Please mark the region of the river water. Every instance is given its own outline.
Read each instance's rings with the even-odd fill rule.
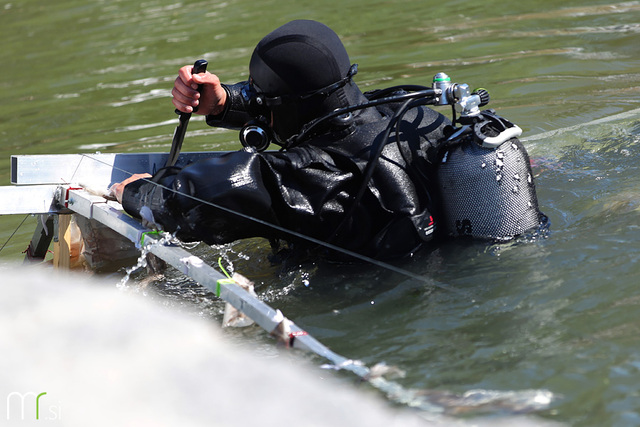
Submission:
[[[307,18],[324,21],[342,37],[353,61],[360,65],[356,81],[366,90],[405,83],[428,85],[436,72],[444,71],[456,81],[491,90],[491,107],[520,126],[533,162],[541,208],[552,220],[548,236],[516,244],[451,244],[401,263],[401,267],[429,278],[431,286],[373,266],[305,266],[284,272],[268,263],[266,245],[255,240],[213,249],[212,261],[221,252],[234,269],[257,282],[260,295],[335,351],[368,364],[384,361],[407,372],[399,382],[405,387],[462,393],[474,389],[516,391],[533,389],[553,392],[552,404],[535,416],[574,425],[640,425],[640,118],[640,2],[574,1],[501,2],[371,1],[198,1],[152,0],[140,2],[116,0],[4,0],[0,4],[0,31],[3,43],[0,79],[0,182],[8,186],[10,154],[168,151],[176,121],[169,94],[178,67],[204,57],[222,80],[231,83],[247,78],[250,52],[263,35],[290,19]],[[181,278],[169,276],[155,285],[162,297],[193,305],[207,316],[219,317],[219,305],[206,293]],[[37,220],[31,217],[0,217],[1,258],[7,261],[19,260]],[[185,141],[185,151],[237,149],[237,133],[209,128],[194,117]],[[236,339],[263,341],[259,333],[230,333]]]

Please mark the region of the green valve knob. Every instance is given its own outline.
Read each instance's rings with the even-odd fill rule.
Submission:
[[[434,76],[433,81],[434,83],[441,82],[450,82],[451,80],[449,76],[445,73],[439,72],[441,73],[438,73]]]

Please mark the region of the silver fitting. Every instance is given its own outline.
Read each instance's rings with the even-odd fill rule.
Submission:
[[[471,92],[468,84],[462,83],[451,83],[451,78],[445,73],[441,72],[434,75],[432,89],[440,91],[435,105],[453,105],[458,113],[463,117],[474,116],[480,114],[480,107],[482,103],[481,97],[477,94]]]
[[[435,90],[439,90],[440,94],[437,101],[436,105],[449,105],[450,103],[448,99],[448,93],[452,84],[450,78],[446,73],[441,72],[434,75],[432,87]]]

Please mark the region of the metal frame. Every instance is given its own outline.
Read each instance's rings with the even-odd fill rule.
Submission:
[[[25,254],[25,262],[36,261],[41,261],[45,259],[47,252],[55,233],[54,222],[54,214],[41,214],[33,235]]]
[[[93,188],[108,188],[111,184],[122,181],[127,178],[133,173],[154,173],[165,165],[168,157],[168,153],[112,153],[108,154],[97,153],[93,154],[24,155],[11,155],[11,183],[15,185],[58,185],[72,183],[78,183]],[[227,152],[185,152],[179,156],[176,166],[183,166],[202,159],[220,156]]]
[[[366,366],[359,364],[333,352],[287,318],[278,310],[274,309],[210,266],[202,260],[180,247],[163,243],[161,237],[154,231],[144,227],[138,221],[123,213],[119,204],[91,194],[84,190],[63,186],[58,193],[58,203],[72,211],[89,219],[93,219],[112,229],[133,242],[140,247],[144,247],[152,253],[214,293],[220,298],[245,314],[265,330],[286,340],[285,345],[310,351],[328,360],[334,365],[354,373],[366,380],[370,371]]]
[[[103,224],[166,262],[182,273],[190,277],[250,318],[265,330],[283,341],[285,345],[310,351],[328,360],[335,366],[352,372],[364,379],[368,379],[370,369],[333,352],[287,318],[278,310],[274,309],[207,264],[201,259],[178,246],[164,243],[160,235],[124,213],[120,204],[95,194],[105,192],[113,183],[120,182],[134,173],[154,173],[165,165],[168,153],[99,154],[38,155],[14,155],[11,159],[11,181],[14,186],[0,188],[0,197],[16,202],[0,207],[0,215],[13,214],[40,214],[47,215],[75,213]],[[183,166],[202,159],[220,156],[226,152],[181,153],[176,165]],[[52,232],[48,234],[42,226],[37,228],[31,244],[38,248],[38,253],[46,253]]]
[[[90,154],[28,155],[11,155],[11,182],[13,186],[0,186],[0,200],[8,201],[0,206],[0,215],[23,214],[50,214],[59,212],[54,204],[55,192],[60,185],[73,183],[96,193],[105,193],[113,183],[121,182],[134,173],[154,173],[165,165],[168,153],[153,153],[103,154]],[[180,155],[176,166],[183,166],[202,159],[221,156],[226,152],[187,152]]]

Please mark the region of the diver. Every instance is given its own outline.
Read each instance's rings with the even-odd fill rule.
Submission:
[[[466,125],[458,127],[444,115],[426,106],[446,91],[423,90],[429,96],[413,97],[411,89],[395,88],[363,93],[352,79],[357,72],[337,34],[323,23],[297,19],[278,28],[260,40],[250,58],[249,80],[226,86],[212,73],[192,74],[193,66],[182,66],[172,92],[174,107],[183,112],[198,111],[210,126],[239,129],[244,149],[179,167],[164,168],[149,180],[138,174],[112,188],[128,214],[145,219],[182,240],[221,244],[255,236],[269,239],[276,248],[284,241],[295,251],[319,249],[329,257],[340,255],[304,238],[306,236],[374,259],[389,259],[407,256],[441,237],[462,235],[481,238],[510,239],[538,226],[544,216],[539,211],[527,153],[513,131],[516,127],[490,110],[480,113],[475,105]],[[507,137],[488,147],[481,144],[505,132]],[[271,142],[281,146],[280,151],[263,151]]]

